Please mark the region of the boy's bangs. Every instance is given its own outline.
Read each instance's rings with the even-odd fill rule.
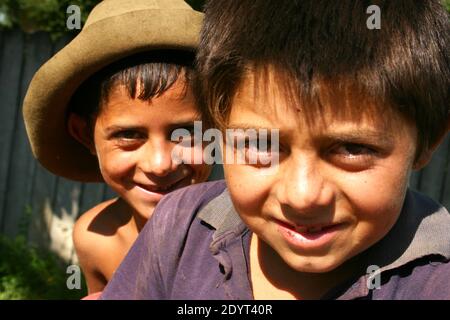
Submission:
[[[119,62],[111,68],[111,75],[107,80],[102,83],[101,94],[101,99],[102,103],[107,102],[108,97],[112,89],[119,85],[125,86],[131,99],[149,100],[155,97],[158,97],[171,88],[182,74],[184,77],[184,93],[190,78],[190,72],[194,58],[193,53],[187,52],[183,53],[179,52],[164,50],[143,54],[129,58]]]
[[[314,123],[327,97],[335,112],[344,113],[351,112],[357,115],[374,105],[383,106],[387,113],[391,111],[402,113],[404,119],[414,121],[418,131],[418,150],[424,149],[436,142],[448,125],[449,113],[449,83],[450,79],[449,46],[450,40],[449,17],[439,0],[419,1],[400,0],[396,1],[378,0],[371,3],[364,1],[321,1],[316,0],[288,1],[266,1],[262,0],[236,1],[215,0],[207,3],[197,62],[199,73],[196,93],[205,119],[216,124],[225,125],[233,98],[241,85],[249,65],[256,71],[262,85],[255,89],[269,89],[266,71],[272,68],[279,71],[275,76],[275,82],[291,105],[302,106],[304,114]],[[381,12],[381,29],[369,29],[367,23],[370,16],[366,11],[370,4],[377,4]],[[272,66],[265,70],[264,65]]]
[[[354,119],[358,122],[362,117],[381,116],[386,112],[391,111],[386,107],[386,102],[375,99],[368,88],[355,78],[344,76],[328,78],[315,74],[309,81],[302,81],[298,75],[293,72],[271,64],[263,64],[259,66],[255,65],[246,68],[235,96],[239,96],[243,89],[251,91],[254,102],[250,107],[258,113],[269,113],[277,118],[284,118],[288,109],[294,109],[303,120],[309,125],[318,125],[323,123],[325,113],[331,111],[335,119]],[[229,122],[228,118],[221,120],[225,123]],[[251,88],[243,88],[244,85],[253,87]],[[229,114],[225,111],[220,114]],[[275,96],[282,100],[276,100]]]
[[[104,97],[106,100],[111,89],[117,86],[125,86],[131,99],[149,100],[152,98],[160,96],[166,91],[171,88],[178,79],[183,70],[183,67],[179,65],[156,63],[148,63],[146,64],[138,65],[124,70],[113,76],[111,80],[103,89],[105,92]]]
[[[156,51],[141,53],[125,58],[114,63],[101,70],[82,83],[72,97],[68,112],[73,112],[92,122],[92,121],[101,110],[102,105],[106,104],[111,93],[118,86],[124,86],[132,99],[148,100],[161,95],[166,91],[170,89],[179,78],[183,75],[185,81],[183,83],[185,91],[190,80],[194,57],[194,53],[189,51],[171,50],[154,50]]]

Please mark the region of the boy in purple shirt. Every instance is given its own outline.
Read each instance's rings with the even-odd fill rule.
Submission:
[[[225,142],[223,159],[234,159],[235,155],[244,154],[244,163],[224,161],[225,182],[215,182],[184,188],[165,197],[102,295],[106,299],[450,299],[450,215],[445,208],[422,195],[407,189],[411,171],[422,168],[449,130],[450,34],[449,17],[439,1],[378,1],[380,29],[370,27],[370,16],[362,1],[315,1],[211,0],[206,7],[198,60],[200,73],[196,89],[206,124],[222,129],[266,129],[280,134],[272,135],[271,148],[261,147],[262,134],[256,147],[245,130],[237,130],[231,143]],[[242,149],[234,150],[235,142],[242,142]]]

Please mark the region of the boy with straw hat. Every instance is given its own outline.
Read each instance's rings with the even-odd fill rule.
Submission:
[[[173,161],[171,152],[176,143],[169,138],[174,130],[184,128],[191,132],[194,121],[198,119],[198,112],[190,87],[193,60],[203,15],[191,9],[183,0],[104,0],[91,11],[82,32],[38,70],[30,84],[24,103],[23,114],[33,153],[42,165],[56,175],[83,182],[105,181],[120,197],[100,204],[83,214],[74,227],[74,243],[88,286],[89,293],[101,291],[113,274],[157,204],[164,195],[176,189],[206,180],[211,169],[203,164],[186,164]]]

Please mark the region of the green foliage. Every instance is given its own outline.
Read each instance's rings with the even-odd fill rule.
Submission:
[[[66,26],[66,22],[68,17],[67,8],[71,5],[78,5],[81,11],[81,23],[83,25],[94,6],[100,2],[100,0],[0,0],[0,29],[11,28],[17,26],[27,32],[44,31],[49,33],[54,40],[65,34],[71,34],[75,35],[80,30],[69,30]],[[201,10],[205,0],[186,0],[195,10]]]
[[[68,30],[66,26],[67,16],[67,8],[71,5],[76,5],[80,7],[82,18],[81,16],[82,25],[86,20],[88,15],[93,8],[101,0],[0,0],[0,28],[10,28],[18,26],[25,31],[29,32],[38,31],[45,31],[51,34],[54,39],[66,34],[75,34],[79,30]],[[194,9],[201,10],[205,0],[186,0]]]
[[[67,16],[68,18],[67,9],[70,5],[76,5],[80,7],[82,25],[86,20],[87,16],[94,6],[101,1],[97,0],[0,0],[0,28],[9,28],[18,26],[26,32],[42,31],[49,32],[54,40],[65,34],[75,34],[79,30],[68,30],[66,26]]]
[[[444,0],[444,4],[448,12],[449,11],[450,13],[450,0]]]
[[[204,3],[207,1],[205,0],[185,0],[192,8],[198,11],[202,11]]]
[[[10,239],[0,235],[0,300],[11,299],[79,299],[86,295],[86,289],[80,290],[69,290],[66,285],[66,281],[69,274],[67,274],[63,264],[56,255],[48,251],[38,249],[28,245],[24,237],[20,236],[15,239]],[[80,279],[83,286],[84,280]]]

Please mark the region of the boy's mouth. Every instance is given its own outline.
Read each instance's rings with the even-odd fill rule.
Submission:
[[[324,231],[326,231],[334,227],[336,225],[327,225],[323,226],[296,226],[295,229],[297,232],[302,233],[312,233],[310,234],[318,233]]]
[[[308,249],[318,248],[323,246],[333,239],[337,232],[343,227],[344,223],[330,223],[303,225],[293,224],[278,220],[275,221],[278,225],[278,229],[282,236],[293,246],[297,248]]]
[[[160,185],[153,184],[149,184],[135,183],[135,185],[144,190],[153,193],[165,194],[175,190],[181,187],[184,183],[188,177],[184,177],[180,179],[167,184],[158,184]]]
[[[278,220],[278,223],[287,228],[302,234],[311,233],[311,234],[323,232],[331,229],[341,224],[337,223],[328,223],[305,225],[300,225],[288,223]]]

